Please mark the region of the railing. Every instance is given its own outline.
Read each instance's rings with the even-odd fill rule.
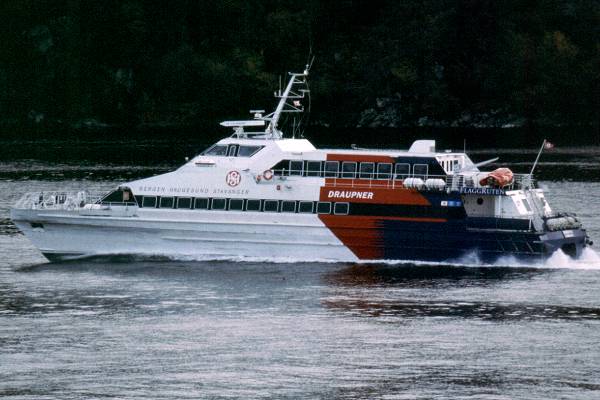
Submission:
[[[33,192],[27,193],[16,203],[15,208],[22,209],[36,209],[59,210],[69,210],[82,209],[87,205],[98,203],[107,193],[82,191],[76,192],[54,191],[48,192]]]
[[[439,191],[460,191],[465,188],[472,189],[490,189],[490,186],[483,186],[478,183],[487,173],[482,172],[472,175],[461,175],[395,174],[362,173],[358,172],[352,173],[345,172],[331,173],[329,177],[327,172],[307,171],[283,170],[275,170],[275,176],[283,181],[289,177],[320,177],[328,180],[328,186],[354,188],[384,188],[388,189],[403,188],[415,188],[420,190]],[[502,190],[525,190],[534,188],[534,180],[530,174],[514,174],[513,180],[509,185],[502,187]]]

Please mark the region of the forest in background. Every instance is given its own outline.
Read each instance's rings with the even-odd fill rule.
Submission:
[[[91,0],[3,0],[0,5],[0,132],[33,126],[53,130],[62,127],[203,127],[230,118],[238,119],[246,117],[250,108],[272,109],[276,101],[271,97],[284,73],[303,69],[311,52],[315,59],[310,78],[312,97],[310,122],[313,126],[398,128],[415,127],[539,127],[576,126],[593,131],[598,131],[600,103],[600,3],[596,0],[347,0],[332,1],[236,0],[193,1]]]

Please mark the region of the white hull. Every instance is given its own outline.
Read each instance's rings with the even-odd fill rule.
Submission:
[[[136,217],[81,216],[77,211],[51,210],[32,210],[12,209],[12,219],[19,228],[43,254],[50,258],[55,259],[83,256],[114,254],[142,254],[184,256],[247,257],[272,257],[278,254],[282,259],[354,261],[358,258],[332,234],[315,215],[232,212],[163,210],[154,209],[138,211]]]

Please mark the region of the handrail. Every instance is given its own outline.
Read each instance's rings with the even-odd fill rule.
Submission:
[[[14,208],[21,209],[33,209],[56,210],[77,210],[92,206],[104,206],[108,207],[117,206],[137,206],[136,202],[100,202],[106,195],[106,193],[100,192],[78,191],[80,192],[54,191],[46,191],[42,192],[30,192],[23,195],[17,202]]]
[[[490,187],[480,185],[478,180],[478,175],[442,175],[420,174],[401,174],[389,173],[383,174],[374,172],[368,174],[371,177],[359,177],[367,174],[359,172],[344,172],[314,171],[281,169],[273,170],[275,176],[281,179],[286,179],[289,177],[303,177],[324,178],[328,180],[327,185],[337,187],[366,188],[381,188],[392,189],[410,187],[403,183],[409,179],[421,179],[423,184],[422,186],[417,182],[412,181],[412,187],[422,190],[453,191],[460,191],[464,188],[482,189]],[[512,183],[502,188],[504,191],[511,190],[525,190],[535,188],[534,180],[529,174],[514,174]],[[443,186],[439,181],[435,183],[431,181],[428,187],[427,180],[443,180]],[[382,175],[387,175],[387,178],[379,179]],[[479,174],[485,174],[484,171]],[[335,176],[326,176],[329,174]]]

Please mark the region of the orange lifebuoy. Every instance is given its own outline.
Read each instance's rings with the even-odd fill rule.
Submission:
[[[263,178],[268,181],[272,179],[273,175],[273,171],[271,170],[265,170],[263,173]]]

